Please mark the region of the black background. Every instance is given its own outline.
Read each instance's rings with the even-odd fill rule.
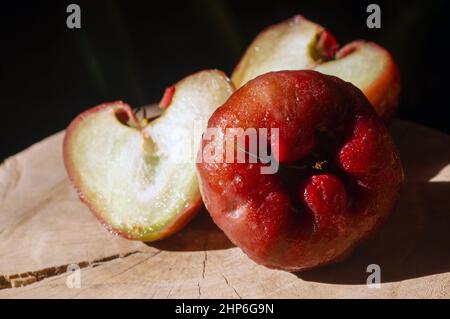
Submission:
[[[206,68],[219,68],[230,74],[245,48],[262,28],[295,15],[300,14],[328,28],[341,44],[357,39],[372,40],[387,48],[399,64],[402,80],[402,90],[399,117],[412,120],[450,133],[450,126],[447,122],[448,105],[449,38],[450,5],[448,1],[324,1],[226,1],[202,0],[181,2],[173,1],[100,1],[18,1],[1,5],[0,96],[1,117],[0,134],[0,160],[55,132],[65,128],[76,115],[87,108],[103,102],[121,99],[134,106],[160,101],[164,88],[191,73]],[[380,4],[382,14],[382,29],[368,29],[366,25],[366,7],[371,2]],[[66,25],[66,6],[72,2],[81,6],[81,30],[68,29]]]
[[[426,300],[422,299],[394,300],[366,300],[348,299],[344,300],[328,299],[284,299],[259,300],[255,299],[233,300],[202,299],[198,300],[188,299],[179,300],[175,299],[169,299],[163,300],[159,299],[143,300],[119,299],[113,300],[91,299],[77,299],[65,300],[61,299],[45,300],[37,300],[29,299],[25,300],[11,299],[7,300],[3,299],[0,304],[4,310],[10,308],[13,312],[20,308],[20,312],[32,316],[39,312],[44,312],[47,318],[60,318],[61,313],[67,313],[68,309],[75,316],[85,316],[86,312],[103,317],[110,315],[127,317],[139,313],[151,311],[165,318],[205,318],[200,315],[186,314],[181,315],[175,314],[176,307],[182,304],[191,306],[198,305],[214,307],[219,310],[220,303],[237,304],[267,303],[274,305],[274,314],[222,314],[209,312],[206,318],[292,318],[295,313],[311,313],[336,317],[342,315],[348,318],[360,318],[361,314],[369,312],[372,316],[385,317],[388,312],[400,311],[406,317],[410,315],[437,316],[448,308],[449,300]]]

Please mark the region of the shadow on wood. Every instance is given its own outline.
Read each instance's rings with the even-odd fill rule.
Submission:
[[[215,225],[205,208],[202,208],[196,217],[181,231],[162,241],[145,243],[148,245],[162,250],[173,251],[192,251],[215,250],[227,249],[233,247],[235,247],[222,231]]]

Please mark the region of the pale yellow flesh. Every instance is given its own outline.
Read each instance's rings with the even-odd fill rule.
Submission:
[[[258,76],[271,71],[312,69],[330,75],[336,76],[353,84],[363,91],[378,79],[382,75],[389,63],[389,55],[381,48],[371,43],[360,42],[353,52],[343,58],[326,62],[320,61],[314,61],[311,55],[311,45],[315,44],[319,35],[324,29],[320,26],[300,16],[270,27],[259,34],[247,50],[232,76],[233,81],[236,87],[240,87],[250,80]]]
[[[389,65],[389,57],[385,51],[379,47],[370,43],[361,42],[361,45],[353,52],[343,58],[323,63],[317,66],[313,69],[319,72],[330,75],[336,76],[354,85],[364,92],[367,88],[379,79]]]
[[[300,16],[297,16],[287,21],[268,28],[259,34],[249,47],[240,62],[233,74],[232,79],[237,88],[242,86],[250,80],[258,76],[271,71],[311,69],[316,63],[312,58],[310,54],[310,46],[316,42],[318,36],[323,29],[322,27]]]
[[[122,124],[118,121],[113,107],[91,114],[81,121],[71,134],[69,154],[75,175],[79,180],[79,188],[98,214],[113,228],[121,230],[131,237],[152,240],[155,234],[173,221],[180,212],[199,200],[199,192],[194,160],[200,141],[202,131],[207,126],[207,121],[216,108],[223,104],[233,91],[231,83],[221,72],[213,70],[195,74],[178,83],[171,104],[161,117],[149,124],[141,131]],[[194,122],[200,131],[194,142]]]

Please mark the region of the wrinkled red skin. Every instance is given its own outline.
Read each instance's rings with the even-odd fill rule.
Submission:
[[[309,269],[340,260],[348,254],[356,244],[374,232],[390,213],[398,197],[403,178],[402,166],[395,146],[387,130],[362,93],[356,87],[333,76],[327,76],[314,71],[281,71],[264,74],[249,82],[230,97],[228,101],[215,112],[209,120],[208,127],[225,129],[233,127],[248,128],[280,128],[280,154],[275,154],[280,160],[280,169],[276,174],[268,175],[260,174],[261,163],[197,163],[201,189],[205,204],[215,223],[223,230],[233,243],[238,246],[253,260],[268,267],[292,271]],[[224,144],[223,136],[202,141],[202,149],[213,143]]]

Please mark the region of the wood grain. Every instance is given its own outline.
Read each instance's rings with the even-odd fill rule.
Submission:
[[[183,231],[164,241],[149,244],[122,239],[107,232],[80,201],[66,176],[61,155],[62,132],[47,138],[5,161],[0,168],[0,298],[262,298],[450,298],[450,137],[430,129],[408,122],[396,120],[390,128],[400,150],[406,173],[406,182],[396,211],[378,235],[363,244],[344,262],[304,273],[295,274],[267,269],[252,262],[238,248],[234,247],[203,210]],[[378,264],[381,268],[382,288],[368,288],[366,268],[369,264]],[[81,288],[67,288],[66,281],[70,273],[66,271],[68,264],[78,264],[81,268]]]

